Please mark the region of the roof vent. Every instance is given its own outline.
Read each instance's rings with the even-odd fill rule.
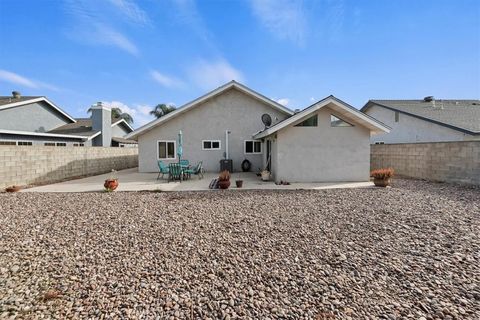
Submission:
[[[423,101],[425,102],[429,102],[434,101],[434,97],[432,96],[428,96],[424,97]]]
[[[294,114],[296,114],[300,112],[300,109],[295,109],[294,112]]]
[[[12,95],[14,99],[18,99],[21,98],[21,93],[18,91],[12,91]]]

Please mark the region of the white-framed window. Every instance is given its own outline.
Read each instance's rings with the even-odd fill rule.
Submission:
[[[331,115],[331,127],[352,127],[353,125],[338,117],[334,115]]]
[[[247,154],[261,154],[262,152],[262,145],[261,141],[257,140],[245,140],[244,143],[244,153]]]
[[[73,143],[73,146],[76,147],[83,147],[84,145],[84,143]]]
[[[33,144],[33,142],[31,141],[18,141],[17,144],[19,146],[32,146]]]
[[[55,143],[53,142],[44,142],[44,146],[55,146]]]
[[[318,115],[315,115],[301,122],[294,126],[297,127],[317,127],[318,125]]]
[[[384,141],[376,141],[375,144],[385,144]]]
[[[65,147],[68,145],[64,142],[57,142],[56,144],[57,148],[58,146]]]
[[[8,140],[2,140],[1,142],[0,140],[0,145],[16,145],[17,143],[16,141]]]
[[[219,140],[202,140],[202,150],[221,150],[221,141]]]
[[[172,140],[160,140],[158,141],[157,142],[157,154],[158,160],[162,160],[175,159],[176,157],[176,141]]]

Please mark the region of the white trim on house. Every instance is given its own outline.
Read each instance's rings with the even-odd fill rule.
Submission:
[[[35,136],[56,137],[64,138],[83,139],[88,139],[88,140],[101,133],[99,132],[90,137],[84,136],[70,135],[64,134],[44,133],[26,131],[6,130],[0,129],[0,134],[24,135]]]
[[[0,110],[10,108],[27,104],[34,103],[42,101],[46,102],[48,104],[60,113],[66,117],[74,123],[78,122],[77,121],[52,102],[45,97],[37,97],[39,98],[34,98],[17,102],[14,102],[0,106]]]
[[[86,141],[89,141],[101,134],[101,131],[98,131],[98,132],[88,137]]]
[[[255,98],[288,115],[294,115],[293,111],[290,110],[282,105],[235,81],[232,81],[200,97],[165,115],[139,128],[125,136],[126,139],[133,139],[145,132],[152,129],[157,126],[186,112],[192,108],[212,98],[229,89],[234,88]]]
[[[244,140],[244,154],[263,154],[263,147],[262,142],[261,140],[257,140],[252,139],[248,140]],[[252,142],[252,152],[247,152],[246,149],[246,143],[248,142]],[[260,152],[255,152],[255,143],[260,143]]]
[[[114,123],[112,123],[111,127],[115,127],[114,126],[119,124],[123,122],[131,131],[135,131],[134,130],[131,126],[125,119],[122,119]]]
[[[202,150],[208,151],[212,151],[221,150],[221,140],[203,140],[201,141],[202,145]],[[212,146],[211,148],[204,148],[204,142],[211,142],[211,146]],[[213,148],[213,143],[214,142],[218,142],[219,146],[218,148]]]
[[[329,96],[306,108],[287,119],[265,130],[258,133],[253,136],[254,139],[260,139],[270,135],[289,125],[294,124],[298,121],[301,120],[311,114],[328,105],[333,105],[338,113],[342,115],[347,115],[354,119],[359,123],[369,128],[374,133],[390,133],[390,128],[349,105],[333,96]]]
[[[173,160],[177,158],[176,140],[157,140],[156,145],[157,143],[157,160]],[[166,154],[167,158],[160,158],[159,151],[159,143],[161,142],[165,142],[166,144]],[[174,157],[172,158],[168,158],[168,143],[172,143],[171,142],[174,144]]]

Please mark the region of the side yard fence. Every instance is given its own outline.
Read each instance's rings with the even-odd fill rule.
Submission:
[[[480,141],[463,141],[459,142],[446,142],[424,143],[371,145],[371,170],[379,168],[392,167],[398,175],[435,181],[448,182],[476,185],[480,185]]]
[[[115,148],[93,147],[59,147],[37,146],[0,146],[0,188],[12,185],[46,184],[60,181],[71,178],[94,175],[109,172],[113,169],[119,170],[138,166],[138,148]]]

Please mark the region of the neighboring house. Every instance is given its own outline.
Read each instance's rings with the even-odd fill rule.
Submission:
[[[203,161],[206,170],[217,172],[220,168],[219,162],[225,158],[233,159],[233,171],[241,171],[241,162],[247,159],[252,163],[252,171],[256,172],[268,168],[277,182],[281,180],[292,182],[329,181],[368,181],[370,166],[370,134],[390,131],[388,127],[334,97],[330,96],[295,114],[294,112],[239,83],[232,81],[127,135],[127,139],[137,139],[139,146],[139,172],[156,172],[158,159],[168,163],[177,161],[177,137],[180,130],[183,134],[183,158],[190,160],[194,164],[199,161]],[[267,128],[261,120],[263,114],[268,114],[273,121]]]
[[[361,110],[367,114],[379,120],[389,126],[391,130],[389,134],[376,137],[372,137],[371,142],[379,144],[384,143],[405,143],[480,140],[480,100],[436,100],[432,97],[427,97],[422,100],[370,100]]]
[[[34,145],[57,146],[120,146],[129,145],[136,142],[123,138],[129,133],[134,130],[124,119],[111,119],[111,110],[100,104],[92,108],[92,119],[75,119],[69,115],[45,97],[22,97],[17,91],[14,95],[7,97],[0,97],[0,145]]]

